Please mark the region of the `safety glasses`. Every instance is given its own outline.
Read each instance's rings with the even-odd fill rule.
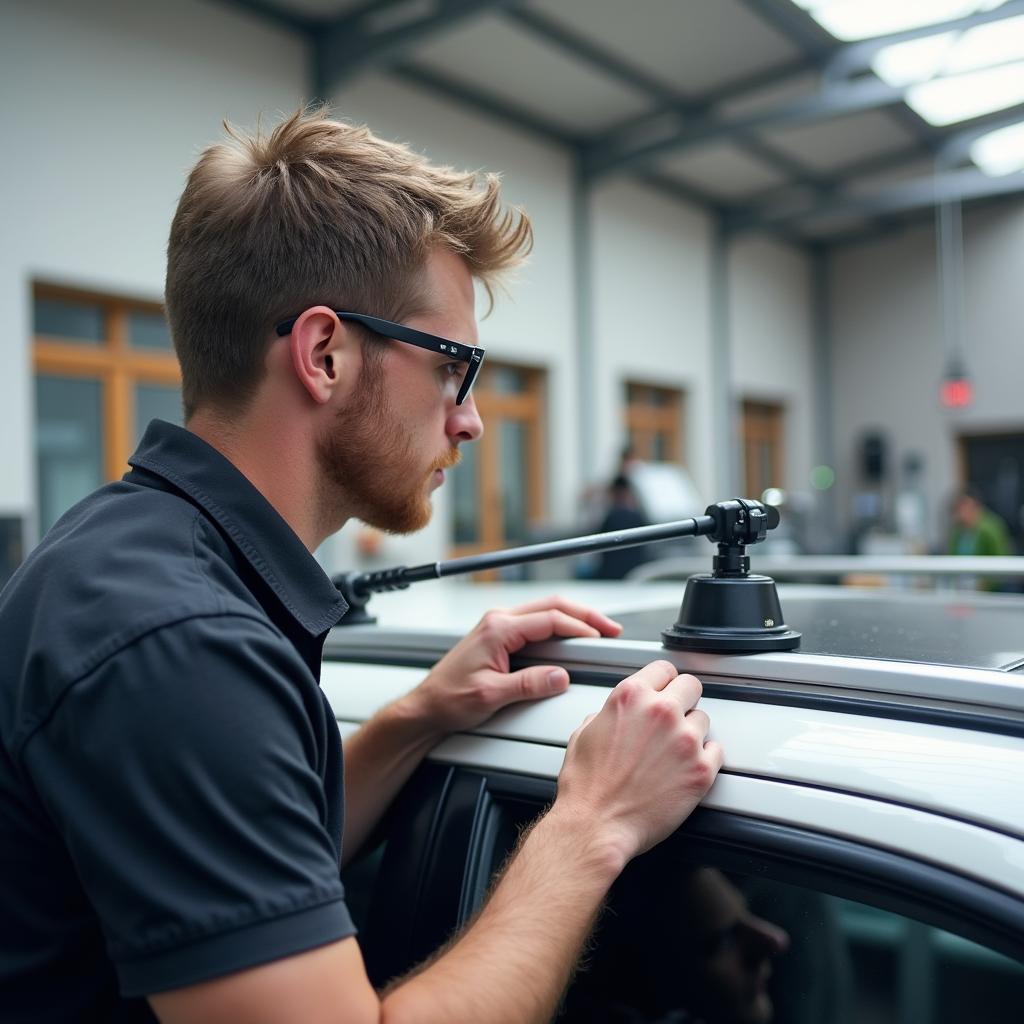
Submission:
[[[370,331],[384,338],[398,341],[449,357],[453,361],[466,364],[466,369],[460,383],[455,401],[456,405],[461,405],[469,395],[483,362],[485,353],[482,348],[453,341],[386,320],[363,314],[334,310],[335,315],[341,320],[357,322]],[[276,333],[283,337],[290,333],[298,317],[293,317],[276,325]]]

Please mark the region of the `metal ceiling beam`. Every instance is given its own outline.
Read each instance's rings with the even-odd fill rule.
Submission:
[[[1012,0],[999,8],[943,22],[936,23],[843,45],[829,58],[825,73],[830,77],[842,76],[868,68],[875,55],[887,46],[949,32],[961,32],[982,25],[1024,15],[1024,0]]]
[[[856,228],[820,239],[820,243],[832,249],[837,247],[879,240],[890,236],[895,232],[902,232],[926,226],[934,230],[935,224],[934,211],[926,208],[918,208],[895,216],[883,226],[877,224]],[[1013,196],[998,195],[975,199],[970,208],[971,213],[1002,206],[1013,200]]]
[[[767,24],[771,26],[786,39],[798,46],[806,55],[819,62],[829,57],[834,47],[831,36],[816,22],[790,0],[741,0],[744,6]]]
[[[936,156],[936,166],[947,169],[955,167],[969,158],[970,146],[979,138],[998,129],[1021,123],[1024,119],[1024,103],[972,120],[969,125],[947,135],[940,151]],[[921,153],[915,146],[874,155],[842,166],[834,172],[836,188],[834,193],[840,201],[844,190],[850,183],[869,175],[892,170],[921,159]],[[755,220],[763,213],[770,215],[773,209],[778,210],[789,201],[789,208],[794,208],[791,199],[794,186],[790,185],[769,189],[748,198],[744,219]]]
[[[823,74],[827,74],[830,61],[840,47],[837,40],[820,25],[805,11],[800,9],[790,0],[742,0],[746,7],[798,45],[805,55]],[[896,106],[891,112],[918,141],[924,149],[934,150],[937,131],[908,107]]]
[[[312,36],[315,81],[318,93],[323,96],[339,84],[368,69],[396,63],[408,55],[409,49],[437,33],[467,19],[490,11],[511,7],[522,0],[373,0],[325,25]]]
[[[865,176],[885,172],[922,159],[923,155],[920,148],[915,145],[887,151],[844,164],[831,171],[831,180],[834,192],[840,192],[852,182]],[[798,186],[791,183],[785,185],[772,187],[746,197],[744,204],[749,210],[766,209],[775,203],[786,200]]]
[[[640,119],[628,136],[586,148],[585,163],[587,174],[597,177],[638,166],[666,154],[746,133],[796,124],[809,123],[835,116],[892,106],[902,101],[904,91],[872,78],[825,88],[813,94],[744,116],[724,117],[707,116],[687,122],[681,119],[668,131],[652,119]],[[660,127],[662,133],[652,139],[644,137]]]
[[[616,79],[622,84],[643,94],[655,104],[655,116],[662,116],[667,112],[690,118],[707,116],[713,101],[708,98],[690,97],[674,89],[650,74],[564,26],[556,20],[529,8],[515,8],[505,12],[506,18],[534,35],[561,49],[574,58],[585,62],[597,70]],[[827,186],[822,178],[800,161],[780,152],[760,139],[742,137],[735,140],[737,145],[770,167],[816,190]],[[786,65],[786,78],[794,75],[793,65]],[[758,77],[758,86],[764,88],[764,77]],[[806,64],[800,63],[799,68],[806,72]],[[777,72],[773,71],[771,77],[775,82]]]
[[[661,81],[610,51],[569,29],[557,21],[533,9],[522,7],[513,7],[504,12],[505,19],[521,27],[531,34],[561,49],[573,57],[586,63],[649,98],[676,105],[687,107],[692,105],[690,101],[678,95]]]
[[[801,208],[771,212],[763,211],[752,217],[732,216],[730,226],[733,231],[756,230],[764,227],[810,220],[817,217],[845,214],[872,216],[887,215],[940,204],[946,202],[1009,194],[1024,190],[1024,171],[999,177],[990,176],[976,168],[968,167],[896,184],[874,193],[861,195],[846,195],[829,202],[812,203]]]
[[[490,94],[484,93],[477,88],[471,88],[445,75],[412,62],[402,62],[389,69],[396,77],[450,99],[489,117],[495,117],[553,143],[575,150],[579,148],[583,139],[557,124]]]

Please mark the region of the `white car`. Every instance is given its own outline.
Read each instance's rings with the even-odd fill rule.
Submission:
[[[572,674],[570,691],[551,700],[509,708],[470,734],[442,742],[408,786],[346,881],[372,981],[382,984],[426,957],[475,912],[520,830],[551,801],[568,736],[621,678],[654,659],[665,658],[701,678],[713,736],[725,747],[725,767],[700,808],[669,841],[632,864],[612,891],[585,965],[569,988],[559,1022],[851,1022],[1018,1022],[1024,1019],[1024,596],[914,593],[780,585],[787,624],[804,635],[794,652],[721,655],[666,650],[659,635],[676,617],[682,592],[679,584],[572,584],[564,593],[613,614],[626,627],[622,639],[553,641],[526,648],[515,663],[557,662]],[[517,603],[552,589],[532,584],[481,586],[442,580],[373,598],[377,624],[337,627],[327,642],[322,682],[345,734],[404,691],[489,607]]]

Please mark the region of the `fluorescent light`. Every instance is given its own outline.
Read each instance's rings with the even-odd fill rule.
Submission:
[[[1019,16],[975,27],[963,34],[953,47],[945,70],[949,73],[954,73],[976,69],[1016,60],[1024,60],[1024,16]]]
[[[906,103],[932,125],[942,126],[979,116],[1024,102],[1024,60],[1012,63],[942,78],[913,86],[906,91]]]
[[[948,32],[888,46],[879,51],[872,61],[872,67],[879,78],[896,88],[929,80],[937,76],[942,70],[950,55],[950,51],[959,38],[956,32]]]
[[[878,52],[871,63],[876,74],[889,84],[898,87],[923,82],[944,75],[960,73],[1024,59],[1024,15],[979,26],[962,33],[948,32],[887,46]]]
[[[855,41],[927,26],[993,9],[1001,5],[1007,0],[792,0],[795,4],[805,10],[828,31],[842,41]]]
[[[987,175],[998,176],[1024,170],[1024,121],[989,133],[976,140],[972,145],[970,151],[971,158]]]

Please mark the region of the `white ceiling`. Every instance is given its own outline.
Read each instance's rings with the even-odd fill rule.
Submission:
[[[609,138],[625,149],[664,136],[691,133],[685,148],[665,147],[624,167],[602,166],[602,174],[640,173],[684,186],[687,193],[745,216],[763,200],[774,211],[785,186],[809,210],[829,197],[860,196],[931,173],[936,150],[961,125],[945,131],[928,127],[901,102],[842,115],[836,103],[816,119],[778,118],[777,122],[742,128],[731,122],[764,117],[795,103],[820,104],[853,81],[824,85],[823,67],[841,46],[788,0],[496,0],[378,0],[217,0],[260,15],[275,11],[299,21],[298,29],[320,20],[326,33],[342,16],[366,15],[357,22],[362,44],[372,50],[374,33],[405,25],[410,35],[366,65],[378,70],[389,62],[421,74],[418,79],[492,116],[506,116],[579,150],[584,168],[613,152],[603,145]],[[844,214],[829,218],[817,215],[787,220],[787,233],[817,238],[867,223]],[[874,77],[866,71],[857,84],[870,84]],[[750,85],[750,79],[767,77],[772,81]]]
[[[735,78],[796,58],[800,53],[792,43],[752,14],[740,0],[531,0],[525,5],[549,16],[621,58],[645,69],[669,87],[687,94],[704,94]]]
[[[562,50],[532,35],[498,15],[485,15],[411,50],[410,57],[415,64],[441,73],[469,88],[494,95],[564,129],[570,135],[595,134],[625,118],[641,115],[650,108],[650,100],[643,92],[620,83],[578,61],[566,60]]]

